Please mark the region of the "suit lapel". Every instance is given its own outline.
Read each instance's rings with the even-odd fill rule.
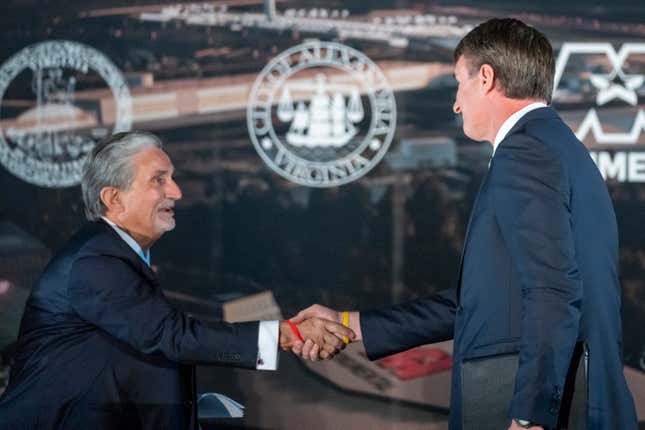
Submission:
[[[117,233],[114,229],[102,220],[96,222],[102,226],[104,230],[110,236],[110,249],[109,254],[125,260],[139,272],[149,281],[156,285],[159,283],[156,275],[152,270],[141,258]]]

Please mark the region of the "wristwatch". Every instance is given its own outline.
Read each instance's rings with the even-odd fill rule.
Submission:
[[[515,423],[516,424],[522,428],[529,428],[535,426],[535,424],[530,421],[526,420],[517,419],[513,419],[513,420]]]

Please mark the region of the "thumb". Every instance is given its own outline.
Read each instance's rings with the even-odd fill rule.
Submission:
[[[325,327],[329,332],[334,334],[340,338],[347,337],[353,340],[356,336],[353,330],[340,324],[335,323],[330,321],[325,322]]]
[[[312,305],[307,308],[302,310],[295,316],[290,319],[292,322],[297,324],[302,322],[307,319],[318,316],[315,307],[317,305]]]
[[[309,317],[307,313],[307,309],[300,311],[298,314],[291,318],[290,317],[290,321],[296,324],[300,323],[306,319],[310,318]]]

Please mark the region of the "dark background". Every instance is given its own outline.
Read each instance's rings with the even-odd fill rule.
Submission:
[[[271,290],[286,317],[315,302],[341,309],[380,307],[454,286],[468,215],[491,152],[490,144],[468,141],[451,109],[456,86],[449,73],[434,76],[422,87],[395,91],[398,113],[397,131],[387,156],[367,176],[342,187],[323,189],[301,187],[278,176],[263,163],[250,142],[244,108],[214,113],[134,121],[133,127],[159,134],[176,168],[177,181],[185,196],[176,209],[177,228],[153,246],[152,258],[165,288],[179,298],[177,304],[204,318],[218,318],[218,303],[258,291]],[[211,78],[245,79],[258,73],[273,56],[307,39],[340,41],[339,34],[308,31],[305,25],[271,29],[249,26],[193,25],[178,19],[163,23],[142,20],[138,14],[177,2],[89,0],[71,1],[4,0],[0,6],[0,63],[30,44],[62,38],[87,44],[108,56],[125,75],[134,94],[158,91],[164,84],[189,89]],[[623,42],[645,42],[645,9],[639,1],[608,1],[555,1],[425,2],[403,1],[277,1],[277,14],[293,10],[322,8],[349,12],[345,19],[366,22],[387,17],[425,15],[455,17],[454,27],[472,26],[492,16],[515,16],[547,33],[557,51],[563,42],[582,41],[612,42],[617,50]],[[33,186],[0,167],[0,280],[9,290],[0,296],[0,346],[6,367],[27,293],[48,258],[84,223],[79,187],[51,188]],[[335,413],[352,415],[354,420],[376,416],[375,429],[404,424],[409,428],[433,421],[442,429],[443,416],[398,404],[360,398],[337,391],[302,368],[294,358],[282,354],[281,371],[276,375],[202,368],[202,384],[230,395],[249,407],[243,426],[251,428],[345,428],[321,423],[320,417]],[[608,181],[620,229],[621,278],[624,294],[625,361],[628,366],[645,373],[645,230],[645,184]],[[384,69],[387,61],[452,66],[452,50],[460,36],[411,37],[405,47],[360,37],[344,38],[342,42],[363,52]],[[275,409],[267,410],[266,397],[277,391],[290,394],[323,411],[309,419],[271,419],[280,415]],[[555,106],[572,125],[594,104],[585,71],[598,66],[583,64],[580,73],[568,71],[583,96],[573,102],[554,99]],[[0,104],[0,121],[18,117],[26,108],[6,100],[27,100],[32,96],[26,76],[12,84]],[[640,92],[637,107],[616,103],[607,107],[613,122],[629,124],[642,105],[644,93]],[[263,13],[261,1],[213,2],[216,12],[225,4],[229,13]],[[78,91],[103,88],[100,79],[88,75],[77,87]],[[645,74],[645,60],[640,56],[624,67],[634,73]],[[610,146],[609,150],[645,151],[642,135],[636,145]],[[138,89],[136,82],[141,75],[154,78],[153,88]],[[436,147],[454,150],[454,159],[445,161]],[[604,150],[591,135],[584,141],[591,149]],[[355,406],[354,414],[341,410],[349,402]],[[414,149],[406,156],[402,149],[408,144]]]

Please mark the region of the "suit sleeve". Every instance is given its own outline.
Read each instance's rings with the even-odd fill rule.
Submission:
[[[72,307],[80,317],[144,354],[162,354],[170,360],[187,364],[216,364],[255,369],[258,350],[258,322],[233,324],[223,323],[207,324],[188,316],[170,305],[157,286],[150,283],[125,262],[117,257],[105,256],[91,256],[78,259],[72,266],[68,291]]]
[[[514,418],[530,420],[544,426],[553,427],[557,420],[563,387],[577,338],[583,287],[576,260],[570,210],[570,187],[566,173],[559,159],[543,144],[523,135],[505,141],[494,157],[490,177],[497,220],[502,236],[511,256],[513,266],[520,279],[521,291],[521,330],[519,363],[509,415]]]
[[[444,290],[426,298],[419,299],[403,304],[377,310],[368,311],[360,313],[360,322],[364,345],[369,359],[373,360],[425,344],[447,340],[452,338],[454,334],[455,311],[457,307],[456,288]]]

